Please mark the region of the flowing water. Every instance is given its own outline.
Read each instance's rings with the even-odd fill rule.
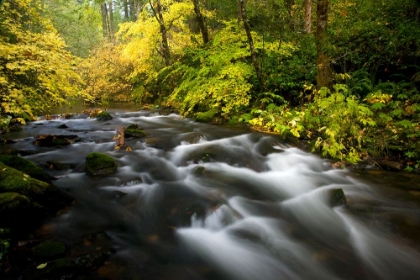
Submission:
[[[67,168],[47,171],[57,178],[53,183],[75,197],[75,203],[50,223],[51,235],[65,242],[72,250],[70,254],[77,256],[80,252],[108,247],[113,252],[106,263],[98,269],[98,273],[111,279],[365,279],[420,279],[420,181],[417,175],[404,175],[374,170],[349,171],[333,169],[329,162],[309,153],[285,144],[278,137],[252,132],[242,127],[231,127],[200,124],[173,114],[143,111],[108,110],[114,117],[113,121],[101,122],[81,115],[72,119],[41,120],[28,124],[21,132],[8,135],[20,142],[2,147],[26,151],[26,158],[44,166],[47,161],[59,162]],[[90,177],[84,173],[85,156],[91,152],[103,152],[116,159],[119,166],[116,174],[102,178]],[[77,134],[82,141],[62,148],[34,147],[34,134],[57,134]],[[115,128],[135,123],[144,129],[148,136],[142,139],[126,139],[126,143],[132,150],[114,150]],[[330,201],[331,190],[343,189],[347,199],[347,205],[332,207]],[[70,128],[62,130],[56,127],[63,122]]]

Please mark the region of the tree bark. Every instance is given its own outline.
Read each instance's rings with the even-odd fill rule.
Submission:
[[[115,31],[114,25],[113,8],[113,0],[109,0],[109,36],[111,41],[115,40],[114,39],[114,29]]]
[[[193,0],[195,15],[196,13],[196,18],[198,22],[199,26],[202,36],[204,45],[208,43],[209,42],[209,38],[207,26],[205,25],[205,21],[203,16],[201,13],[199,5],[199,0]]]
[[[167,66],[171,65],[171,57],[168,40],[167,31],[164,20],[162,12],[162,6],[160,0],[156,0],[156,11],[152,4],[150,0],[149,1],[149,3],[155,17],[158,22],[160,27],[160,31],[162,39],[161,46],[161,51],[160,51],[165,61],[165,65]]]
[[[128,0],[123,0],[123,4],[124,16],[124,20],[128,20],[129,18],[129,11]]]
[[[99,6],[101,7],[101,11],[102,23],[103,34],[104,38],[108,37],[109,34],[108,29],[109,31],[108,22],[108,12],[107,8],[106,3],[103,3]]]
[[[238,5],[239,7],[241,20],[243,21],[243,25],[247,35],[249,47],[250,47],[251,57],[254,68],[256,72],[257,78],[259,82],[261,90],[263,90],[264,86],[261,69],[258,63],[257,54],[256,54],[252,36],[249,25],[248,24],[246,12],[246,5],[245,0],[238,0]]]
[[[329,0],[318,0],[317,5],[317,22],[316,37],[317,65],[317,88],[319,89],[323,87],[330,87],[332,80],[332,71],[330,67],[330,60],[327,52],[328,36],[327,30],[328,16],[328,8]]]
[[[307,34],[311,33],[311,19],[312,5],[312,1],[310,0],[305,0],[305,22],[304,29]]]

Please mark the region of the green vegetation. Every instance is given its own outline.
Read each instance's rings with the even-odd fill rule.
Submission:
[[[0,22],[4,27],[0,32],[1,52],[0,85],[1,89],[0,128],[5,131],[13,124],[32,119],[34,111],[38,111],[76,97],[148,103],[176,107],[182,115],[198,120],[248,124],[258,130],[278,133],[285,137],[308,141],[314,151],[343,163],[356,163],[364,159],[376,162],[383,159],[402,162],[407,170],[419,169],[420,162],[420,107],[419,103],[420,71],[420,3],[415,0],[318,0],[258,1],[254,0],[226,2],[222,0],[84,1],[51,1],[29,0],[5,1],[1,7]]]
[[[52,240],[48,240],[36,246],[32,249],[34,256],[39,257],[37,258],[48,257],[56,257],[64,253],[65,251],[65,245],[61,242]]]
[[[94,152],[95,153],[90,153],[86,158],[86,173],[90,175],[97,176],[108,175],[116,172],[117,168],[117,165],[114,159],[106,154]]]
[[[147,136],[146,135],[146,133],[140,128],[139,128],[137,124],[131,124],[124,129],[124,133],[125,137],[135,137],[139,138]]]

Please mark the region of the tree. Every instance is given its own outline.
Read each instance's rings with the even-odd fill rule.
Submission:
[[[196,17],[202,36],[204,45],[205,43],[206,45],[209,41],[209,38],[208,29],[205,23],[204,17],[203,16],[200,10],[199,1],[200,0],[193,0],[195,15],[196,13]]]
[[[254,44],[250,28],[248,24],[248,21],[246,13],[246,5],[245,0],[239,0],[238,2],[240,14],[240,17],[243,23],[243,26],[246,32],[252,61],[259,83],[261,90],[264,88],[264,84],[261,70],[258,61],[256,52],[254,46]]]
[[[317,0],[317,22],[316,37],[317,63],[317,88],[319,89],[323,87],[330,87],[332,82],[332,71],[330,65],[330,61],[327,50],[328,48],[328,35],[327,31],[328,21],[328,10],[329,0]]]
[[[49,20],[41,16],[41,5],[40,1],[21,0],[5,1],[0,8],[0,23],[2,27],[0,33],[0,124],[3,128],[11,121],[24,122],[32,118],[34,111],[42,111],[66,102],[69,98],[90,97],[87,95],[82,95],[79,91],[79,87],[82,82],[76,71],[75,64],[77,60],[66,50],[66,46]]]
[[[161,47],[160,52],[165,61],[166,66],[169,66],[171,63],[171,55],[168,40],[167,31],[168,33],[167,28],[165,25],[165,23],[162,12],[162,6],[160,0],[156,0],[156,10],[154,7],[151,1],[149,0],[150,7],[152,10],[154,16],[159,24],[161,37]]]
[[[306,33],[311,33],[311,21],[312,5],[312,1],[310,0],[305,0],[305,21],[304,28]]]
[[[101,42],[102,38],[100,30],[100,15],[97,10],[97,5],[89,1],[83,2],[84,1],[74,0],[69,1],[67,0],[44,0],[45,6],[43,10],[43,15],[49,17],[62,38],[64,39],[68,47],[68,50],[73,54],[82,57],[87,57],[92,48]]]

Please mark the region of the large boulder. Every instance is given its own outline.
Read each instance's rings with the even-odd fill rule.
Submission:
[[[13,192],[8,192],[4,193],[0,193],[0,227],[8,227],[16,225],[20,222],[29,214],[32,207],[31,202],[29,198],[23,195]]]
[[[87,155],[86,160],[85,169],[86,167],[86,173],[90,175],[97,176],[104,176],[109,175],[115,173],[117,169],[117,165],[114,159],[111,157],[105,154],[96,152],[94,152]]]
[[[32,177],[41,181],[48,182],[50,182],[50,178],[48,174],[42,170],[43,169],[39,167],[32,162],[21,157],[13,155],[0,155],[0,162],[1,162],[8,166],[18,170]]]
[[[55,186],[50,183],[38,180],[23,172],[6,165],[0,161],[0,193],[1,197],[0,218],[0,226],[15,227],[30,227],[40,222],[45,218],[56,213],[60,209],[67,205],[71,201],[70,197],[62,192]]]

